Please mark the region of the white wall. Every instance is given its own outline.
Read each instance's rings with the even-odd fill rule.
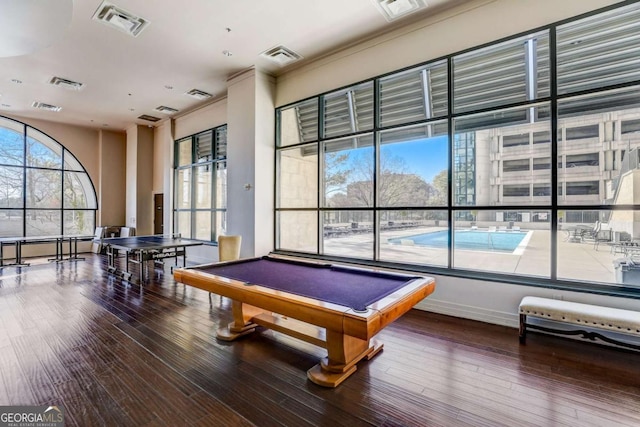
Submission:
[[[163,234],[171,234],[173,231],[172,199],[173,195],[173,175],[174,153],[173,126],[174,122],[171,120],[167,120],[155,128],[154,133],[154,164],[153,168],[154,172],[153,189],[153,194],[164,194],[163,215]]]
[[[606,296],[588,293],[567,291],[470,279],[433,275],[436,279],[436,289],[434,293],[415,307],[428,311],[502,325],[516,327],[518,323],[518,305],[523,297],[529,295],[612,307],[640,311],[640,300]]]
[[[255,147],[256,156],[255,169],[255,216],[254,220],[256,225],[255,232],[255,255],[265,255],[274,249],[274,207],[275,169],[275,115],[274,111],[275,83],[274,79],[260,72],[256,79],[256,106]]]
[[[125,220],[125,225],[128,227],[136,227],[137,205],[137,186],[136,186],[138,170],[136,169],[138,160],[137,144],[138,132],[138,125],[133,125],[126,129],[127,134],[126,151],[126,196],[125,201],[126,205]]]
[[[178,139],[198,133],[227,123],[227,98],[222,98],[195,110],[189,112],[174,119],[174,138]]]
[[[273,81],[269,76],[252,69],[233,77],[228,83],[228,235],[238,234],[242,235],[241,257],[246,257],[263,255],[274,249],[273,230],[274,152],[274,126]]]

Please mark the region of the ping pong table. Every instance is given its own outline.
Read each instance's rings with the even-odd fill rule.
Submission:
[[[148,268],[148,262],[161,262],[165,259],[174,257],[176,265],[178,264],[178,258],[182,256],[182,265],[186,266],[186,247],[202,245],[203,242],[174,236],[152,235],[150,236],[137,236],[102,239],[101,244],[106,247],[106,252],[108,259],[108,271],[115,274],[118,272],[117,261],[120,251],[124,252],[125,256],[124,271],[122,271],[122,275],[125,280],[129,281],[132,275],[130,268],[130,264],[137,264],[139,271],[138,277],[141,284],[146,281],[146,271]]]

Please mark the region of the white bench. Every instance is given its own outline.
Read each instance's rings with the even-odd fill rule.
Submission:
[[[545,298],[527,296],[522,299],[519,308],[520,319],[519,332],[519,339],[523,345],[526,341],[527,328],[539,330],[546,332],[569,335],[582,335],[582,337],[593,341],[597,338],[603,341],[640,351],[640,346],[614,339],[595,332],[588,332],[584,330],[565,331],[548,328],[538,325],[527,323],[527,315],[554,321],[579,325],[589,328],[594,328],[640,337],[640,312],[599,306]]]

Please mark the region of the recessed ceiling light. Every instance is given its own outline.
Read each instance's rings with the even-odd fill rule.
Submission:
[[[105,0],[101,4],[93,15],[92,19],[99,21],[118,30],[126,33],[136,38],[149,24],[149,21],[143,18],[137,16]]]
[[[385,18],[388,21],[392,21],[410,14],[427,7],[425,0],[372,0],[375,5]]]
[[[211,98],[213,95],[204,91],[197,89],[193,89],[189,90],[186,94],[200,100]]]

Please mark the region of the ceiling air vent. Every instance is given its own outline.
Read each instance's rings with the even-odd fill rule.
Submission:
[[[32,107],[40,109],[42,109],[55,112],[58,112],[63,108],[46,103],[34,101],[32,104]]]
[[[427,5],[424,0],[372,0],[378,9],[388,22],[392,21],[410,14],[427,7]]]
[[[155,108],[154,111],[166,114],[172,114],[178,112],[179,110],[166,106],[159,106]]]
[[[296,61],[300,60],[302,56],[298,54],[283,46],[277,46],[266,51],[260,54],[260,56],[278,64],[278,65],[283,66]]]
[[[66,89],[75,90],[77,91],[82,89],[85,85],[83,83],[77,82],[63,78],[59,77],[53,77],[49,80],[49,84],[56,86],[62,87]]]
[[[185,93],[186,94],[200,100],[211,98],[212,96],[211,94],[198,89],[192,89]]]
[[[142,115],[138,117],[140,119],[149,121],[154,122],[156,122],[162,119],[159,118],[154,116],[146,115]]]
[[[133,14],[105,0],[101,4],[93,15],[93,19],[99,21],[128,34],[136,38],[149,24],[149,21]]]

